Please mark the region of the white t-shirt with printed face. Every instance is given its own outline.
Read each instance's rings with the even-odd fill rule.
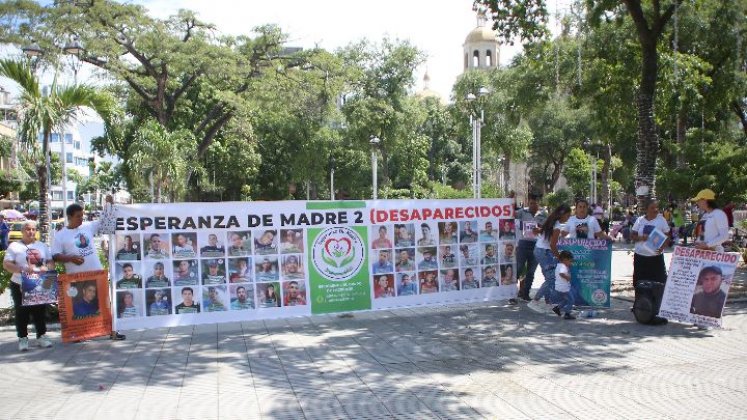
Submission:
[[[6,251],[4,261],[12,261],[23,270],[27,266],[35,267],[35,271],[52,258],[49,249],[43,242],[37,241],[27,245],[19,241],[10,243]],[[11,277],[11,281],[17,284],[21,284],[21,273],[13,273]]]
[[[658,213],[657,217],[652,220],[647,220],[645,215],[638,218],[634,224],[632,230],[636,232],[639,236],[644,235],[649,235],[653,230],[655,228],[664,233],[668,233],[670,229],[669,225],[662,215]],[[645,241],[639,241],[635,243],[634,252],[639,255],[646,256],[654,256],[658,254],[650,250],[645,246]]]
[[[596,234],[602,230],[596,218],[588,214],[585,218],[580,219],[574,215],[569,218],[564,229],[568,234],[568,238],[594,239]]]
[[[83,264],[79,265],[70,262],[64,263],[67,273],[76,273],[89,271],[102,270],[103,267],[99,259],[97,251],[94,243],[94,239],[99,227],[98,222],[84,222],[82,225],[74,229],[64,228],[55,234],[52,250],[52,255],[61,254],[72,256],[80,256],[84,258]]]
[[[561,274],[565,274],[570,276],[569,269],[566,265],[562,263],[558,263],[555,269],[555,290],[558,292],[565,293],[570,292],[571,286],[570,282],[562,277]]]

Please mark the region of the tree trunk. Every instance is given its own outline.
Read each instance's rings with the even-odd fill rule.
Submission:
[[[684,105],[679,111],[677,116],[676,129],[676,143],[678,147],[678,150],[676,158],[676,165],[677,169],[687,169],[687,163],[685,157],[685,149],[684,151],[686,137],[687,123],[687,115]]]
[[[503,190],[503,196],[506,197],[510,194],[510,187],[511,183],[510,174],[511,155],[508,153],[504,153],[503,169],[503,184],[501,187]]]
[[[603,159],[603,166],[601,172],[601,195],[597,204],[606,203],[609,207],[610,201],[610,183],[609,183],[611,163],[611,145],[608,143],[605,149],[602,157]]]
[[[747,115],[740,102],[736,100],[732,102],[732,107],[739,120],[744,134],[747,139]]]
[[[659,138],[654,117],[655,113],[655,93],[658,70],[658,58],[655,39],[649,39],[639,34],[641,40],[643,57],[642,64],[641,84],[636,97],[638,113],[638,133],[635,184],[638,210],[641,214],[646,210],[642,207],[646,201],[656,197],[655,186],[655,176],[656,164],[659,148]]]

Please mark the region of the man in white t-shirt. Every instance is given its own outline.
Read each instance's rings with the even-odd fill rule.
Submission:
[[[84,222],[84,210],[79,204],[70,204],[66,210],[68,225],[55,234],[52,252],[54,261],[63,263],[67,273],[71,274],[90,271],[103,270],[94,242],[94,237],[100,233],[113,233],[115,227],[114,220],[113,197],[107,194],[105,207],[100,220],[96,221]],[[125,336],[112,330],[111,339],[116,340],[124,340]]]

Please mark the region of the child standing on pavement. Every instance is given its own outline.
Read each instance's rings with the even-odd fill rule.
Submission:
[[[569,320],[577,319],[571,313],[574,302],[573,294],[571,290],[571,280],[570,267],[574,258],[570,251],[564,250],[559,253],[559,263],[555,269],[555,289],[558,303],[552,310],[559,316],[561,316],[561,309],[564,313],[564,319]]]

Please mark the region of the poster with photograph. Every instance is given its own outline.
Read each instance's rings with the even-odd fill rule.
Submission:
[[[116,293],[116,310],[117,318],[138,318],[144,316],[143,299],[142,292],[138,291],[122,290],[118,290]]]
[[[137,234],[127,234],[125,235],[116,235],[116,244],[117,250],[115,255],[115,259],[121,261],[137,261],[141,260],[141,246],[140,241],[141,235]]]
[[[723,311],[740,257],[739,253],[727,253],[677,246],[674,250],[660,309],[659,316],[672,320],[707,327],[722,327],[723,319]]]
[[[102,270],[96,271],[60,275],[58,285],[60,292],[58,296],[59,313],[62,333],[62,339],[64,343],[90,339],[96,337],[109,335],[112,330],[112,313],[109,302],[109,294],[108,273]]]
[[[611,275],[612,242],[607,240],[589,239],[576,239],[562,239],[558,241],[558,250],[569,250],[575,256],[571,268],[571,282],[576,306],[610,307]]]
[[[249,310],[255,308],[254,285],[248,284],[229,284],[230,298],[230,310]]]
[[[147,316],[159,316],[170,315],[172,314],[171,291],[167,287],[162,289],[146,290],[146,300]]]
[[[57,303],[58,297],[57,271],[46,271],[44,272],[36,272],[31,274],[23,272],[21,274],[22,305],[26,306],[46,304]]]
[[[661,249],[668,238],[668,235],[660,230],[650,225],[649,224],[646,228],[650,227],[654,228],[648,233],[648,239],[644,242],[643,246],[651,253],[656,254]]]

